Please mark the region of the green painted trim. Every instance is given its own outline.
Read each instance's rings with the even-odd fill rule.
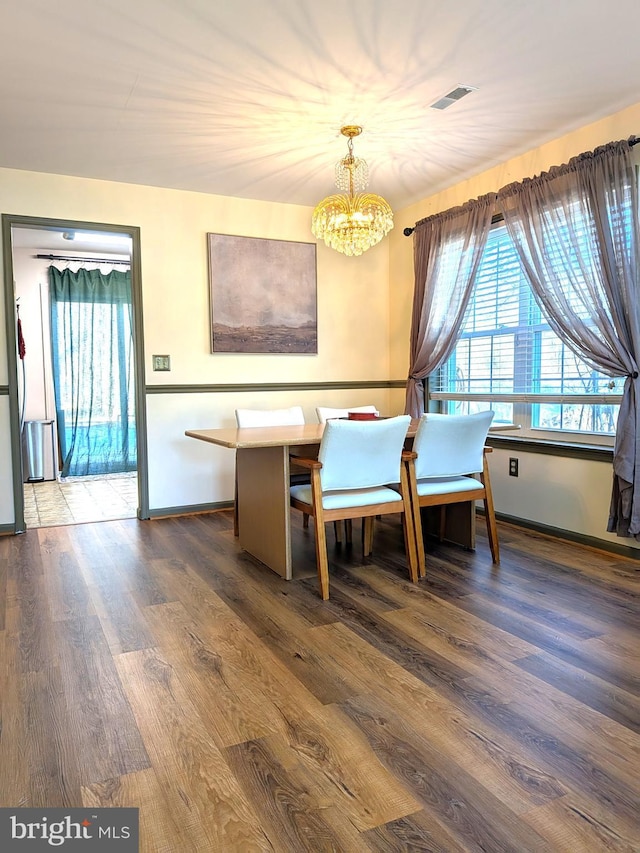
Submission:
[[[406,388],[406,380],[380,380],[366,381],[347,380],[340,382],[305,382],[283,383],[253,383],[158,385],[147,385],[145,390],[148,395],[161,394],[211,393],[225,393],[291,391],[337,390],[348,389]]]
[[[567,443],[543,441],[538,441],[526,438],[509,438],[490,434],[487,438],[487,445],[497,449],[507,449],[514,452],[542,454],[549,456],[557,456],[602,462],[611,464],[613,457],[613,447],[597,447],[593,445],[584,445],[577,443]]]
[[[134,329],[135,369],[136,437],[137,447],[138,501],[138,517],[143,520],[149,518],[149,474],[146,393],[144,334],[142,287],[140,228],[132,227],[127,230],[132,239],[131,263],[130,267]]]
[[[149,511],[149,518],[153,519],[174,516],[178,516],[232,509],[234,505],[234,501],[225,501],[221,502],[216,502],[192,505],[158,508]]]
[[[14,528],[14,525],[10,524],[0,524],[0,535],[12,535],[16,532]]]
[[[25,531],[23,487],[23,468],[19,405],[16,312],[11,228],[16,218],[3,213],[2,220],[3,271],[4,276],[5,316],[10,426],[10,440],[12,463],[12,480],[14,511],[14,519],[13,532],[20,533]]]
[[[515,517],[501,513],[496,513],[496,519],[563,540],[627,557],[636,560],[640,560],[640,549],[595,537],[566,530],[552,526]]]

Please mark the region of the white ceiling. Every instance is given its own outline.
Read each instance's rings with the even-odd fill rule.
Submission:
[[[32,249],[43,252],[73,257],[80,253],[98,253],[102,256],[109,257],[117,256],[122,257],[130,257],[132,248],[130,239],[127,235],[105,232],[83,231],[75,232],[53,228],[41,229],[29,227],[12,227],[12,247]]]
[[[0,166],[310,205],[333,191],[333,165],[347,151],[339,127],[350,122],[365,127],[353,148],[370,163],[370,188],[399,208],[640,100],[640,3],[636,0],[458,0],[457,4],[440,0],[179,0],[0,0],[4,36],[0,58]],[[428,106],[460,83],[479,89],[441,113]]]

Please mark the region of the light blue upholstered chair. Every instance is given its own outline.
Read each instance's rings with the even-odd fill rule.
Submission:
[[[276,426],[304,425],[305,421],[302,406],[293,406],[288,408],[270,409],[254,409],[240,408],[235,410],[236,421],[238,428],[252,428]],[[237,471],[236,469],[235,484],[234,515],[234,534],[237,538],[239,534],[238,500],[237,489]],[[308,526],[308,517],[305,521],[305,526]]]
[[[346,408],[326,407],[316,407],[316,412],[319,423],[324,424],[329,420],[333,419],[348,418],[350,412],[380,415],[375,405],[366,405]],[[350,545],[352,541],[352,524],[351,519],[345,519],[344,523],[346,543]],[[339,524],[335,521],[334,526],[336,533],[336,540],[341,542],[341,533]]]
[[[415,477],[412,466],[414,453],[404,453],[404,443],[411,419],[408,415],[376,421],[327,420],[317,460],[297,458],[297,462],[311,470],[311,484],[291,486],[291,506],[314,517],[315,545],[320,594],[323,600],[329,599],[329,578],[325,522],[363,517],[363,547],[365,556],[371,553],[373,538],[375,516],[392,513],[402,513],[410,579],[415,582],[418,578],[418,563],[416,533],[414,529],[410,493],[410,476]],[[388,487],[400,480],[399,492]]]
[[[484,448],[489,428],[494,415],[491,410],[469,415],[447,415],[428,413],[421,417],[414,440],[413,449],[417,455],[413,471],[416,481],[414,492],[417,496],[414,508],[414,524],[421,529],[420,507],[441,506],[440,529],[440,539],[443,539],[446,506],[455,503],[483,500],[489,543],[494,563],[499,563],[499,547],[488,465]],[[419,571],[421,577],[425,574],[424,548],[419,551]]]

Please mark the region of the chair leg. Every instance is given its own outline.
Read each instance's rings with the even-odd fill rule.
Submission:
[[[419,580],[419,563],[417,553],[417,546],[411,513],[403,513],[402,522],[405,546],[405,551],[408,563],[410,580],[415,583]]]
[[[490,479],[488,463],[485,455],[483,461],[483,469],[482,480],[485,490],[484,507],[488,538],[494,564],[499,564],[500,560],[498,536],[495,515]]]
[[[368,516],[363,518],[362,528],[363,546],[363,557],[368,557],[371,555],[373,548],[373,543],[375,528],[375,516]]]
[[[319,470],[314,468],[311,473],[312,498],[314,521],[314,533],[318,579],[320,595],[323,600],[329,600],[329,576],[326,533],[322,500],[322,491]]]
[[[345,519],[344,526],[345,541],[347,545],[352,545],[352,523],[351,519]],[[336,520],[333,524],[336,543],[341,545],[343,542],[343,537],[342,522]]]
[[[401,468],[401,487],[404,504],[404,511],[402,515],[402,520],[405,543],[405,550],[409,567],[410,580],[415,583],[418,581],[419,571],[418,549],[422,547],[422,529],[416,530],[414,521],[413,508],[415,493],[412,489],[411,476],[409,469],[414,465],[412,461],[409,466],[403,464]]]
[[[309,516],[307,513],[303,513],[303,526],[304,530],[309,528]]]
[[[347,545],[350,546],[352,545],[352,519],[345,519],[344,523],[345,535],[345,540]]]
[[[414,465],[409,465],[408,468],[409,493],[411,497],[411,504],[413,519],[413,526],[415,534],[418,566],[418,577],[423,579],[426,575],[425,551],[422,522],[422,517],[419,499],[417,492],[417,484]]]
[[[314,516],[314,522],[315,544],[318,580],[320,595],[323,600],[329,600],[329,578],[326,534],[324,520]]]

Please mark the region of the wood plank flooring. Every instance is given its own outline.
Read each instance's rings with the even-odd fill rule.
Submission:
[[[0,806],[137,806],[140,810],[141,850],[147,853],[299,851],[407,851],[511,853],[640,852],[640,562],[556,541],[509,525],[499,525],[502,565],[493,567],[481,524],[476,552],[429,543],[426,580],[409,584],[398,518],[379,521],[373,558],[364,565],[358,548],[335,547],[330,556],[331,600],[323,604],[317,594],[313,534],[293,515],[294,580],[287,584],[238,548],[229,512],[140,523],[134,519],[36,530],[0,541]]]

